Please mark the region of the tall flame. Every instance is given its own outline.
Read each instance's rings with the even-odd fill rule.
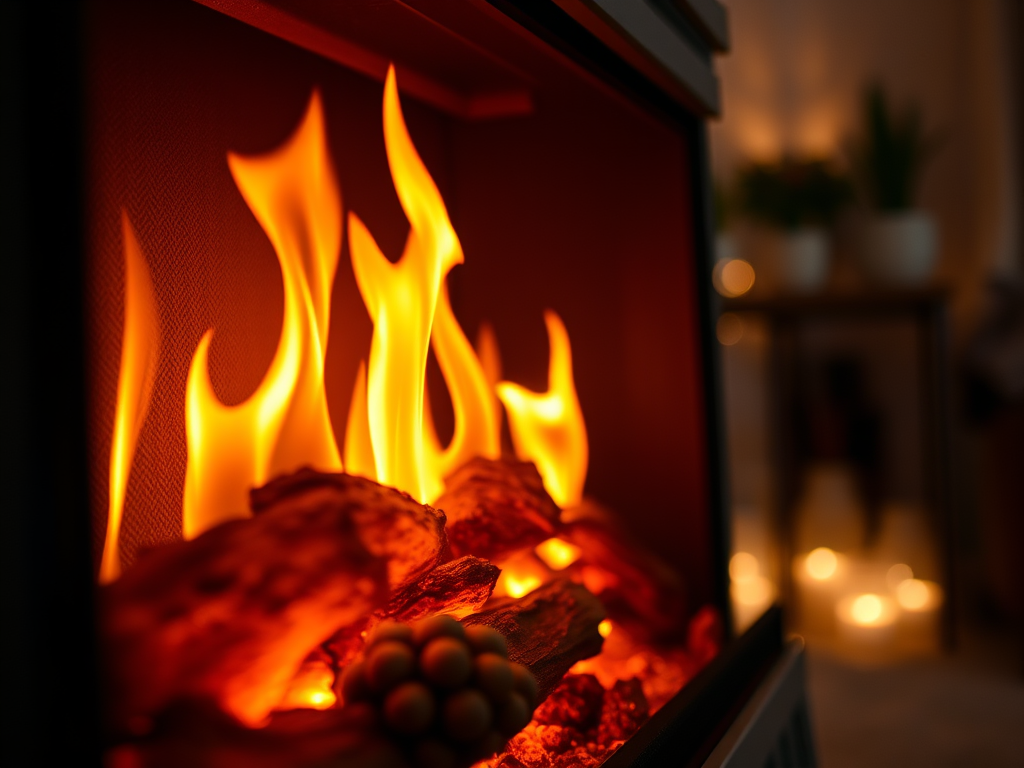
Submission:
[[[493,384],[457,321],[450,304],[447,286],[443,286],[434,317],[432,345],[452,400],[455,420],[453,437],[446,449],[438,450],[439,445],[432,431],[432,420],[424,419],[430,433],[425,441],[427,446],[434,449],[428,457],[428,465],[439,478],[443,478],[476,456],[494,459],[500,457],[500,411],[493,393]]]
[[[107,529],[99,576],[102,583],[113,581],[120,573],[119,550],[119,534],[128,479],[139,433],[147,415],[156,374],[160,342],[158,312],[154,289],[145,258],[126,212],[122,210],[122,227],[125,261],[125,311],[121,355],[109,473],[109,491]]]
[[[549,310],[544,313],[550,347],[549,360],[549,387],[545,394],[534,393],[514,383],[502,382],[497,385],[497,392],[508,413],[510,430],[517,457],[535,463],[542,477],[545,487],[558,505],[564,508],[581,502],[588,461],[588,444],[585,426],[574,384],[569,338],[564,325],[556,313]]]
[[[188,539],[225,520],[248,515],[247,491],[278,474],[309,464],[326,471],[340,471],[342,464],[327,410],[323,381],[331,292],[341,247],[341,193],[334,175],[325,136],[323,110],[318,92],[313,93],[303,120],[293,135],[280,148],[260,157],[227,156],[235,183],[274,247],[281,268],[284,288],[284,314],[278,347],[266,375],[251,397],[237,406],[224,406],[214,393],[208,371],[208,354],[213,332],[206,332],[193,358],[188,377],[186,397],[186,428],[188,452],[183,521],[184,536]]]
[[[361,361],[351,398],[345,438],[344,462],[350,474],[362,476],[372,480],[377,479],[375,462],[367,412],[367,371],[365,361]]]
[[[498,412],[493,405],[483,370],[452,312],[444,282],[447,273],[465,257],[438,190],[410,139],[401,110],[393,67],[385,83],[383,114],[386,151],[395,188],[411,229],[401,258],[396,264],[388,261],[363,223],[354,213],[349,213],[349,240],[355,277],[374,326],[367,376],[367,410],[377,481],[400,488],[421,501],[429,501],[441,493],[445,473],[473,455],[498,456],[499,448]],[[452,396],[456,425],[452,443],[444,450],[435,442],[425,395],[425,371],[432,330],[434,349]]]

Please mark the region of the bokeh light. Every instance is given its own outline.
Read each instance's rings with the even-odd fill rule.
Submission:
[[[757,558],[753,555],[749,553],[740,551],[734,554],[730,560],[729,567],[729,573],[733,582],[746,582],[755,579],[759,574],[759,564]]]
[[[805,568],[808,574],[814,579],[820,581],[827,580],[834,576],[838,568],[838,558],[834,551],[827,547],[819,547],[810,552],[805,559]]]
[[[880,597],[875,594],[868,593],[857,596],[854,600],[851,606],[851,616],[856,623],[863,625],[871,625],[877,622],[883,616],[883,603]]]
[[[753,267],[747,262],[741,259],[732,259],[719,262],[715,267],[713,273],[713,282],[716,289],[720,294],[728,298],[737,297],[747,293],[753,286],[755,282],[755,273]]]
[[[724,346],[731,346],[739,342],[742,338],[745,330],[743,321],[740,316],[732,312],[726,312],[721,315],[718,320],[716,326],[716,335],[719,342]]]

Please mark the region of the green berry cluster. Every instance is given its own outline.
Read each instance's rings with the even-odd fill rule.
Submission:
[[[465,626],[448,616],[438,615],[411,625],[384,621],[369,634],[364,657],[347,667],[341,678],[341,691],[345,703],[369,702],[376,706],[388,731],[407,748],[416,766],[436,768],[458,768],[500,752],[507,741],[530,722],[537,700],[537,682],[526,667],[508,660],[505,638],[495,630],[482,626]]]

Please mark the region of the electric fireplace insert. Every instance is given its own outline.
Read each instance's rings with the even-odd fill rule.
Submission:
[[[724,12],[711,0],[506,2],[162,0],[144,4],[110,0],[77,8],[13,6],[7,13],[4,144],[6,217],[11,256],[3,309],[9,341],[4,466],[10,533],[4,541],[13,626],[2,662],[10,677],[12,745],[30,749],[29,765],[61,758],[82,765],[414,765],[561,766],[702,764],[782,650],[777,610],[738,639],[731,633],[709,254],[709,189],[703,121],[718,109],[711,51],[725,47]]]

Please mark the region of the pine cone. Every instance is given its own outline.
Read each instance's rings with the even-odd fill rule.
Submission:
[[[449,616],[439,615],[408,625],[392,621],[380,623],[368,637],[364,656],[345,669],[340,681],[344,703],[367,702],[376,707],[389,734],[401,745],[418,768],[461,768],[500,752],[509,739],[529,723],[537,702],[537,682],[524,666],[508,661],[505,637],[485,625],[465,627]]]

